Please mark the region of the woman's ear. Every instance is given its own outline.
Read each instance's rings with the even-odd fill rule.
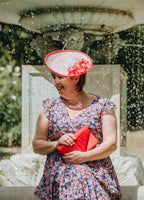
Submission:
[[[74,78],[75,80],[76,85],[79,81],[80,79],[80,76],[75,76]]]
[[[74,83],[78,83],[79,79],[80,81],[80,76],[73,76],[69,78],[74,81],[76,82]]]

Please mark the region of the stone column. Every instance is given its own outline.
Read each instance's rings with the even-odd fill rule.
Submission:
[[[22,66],[22,151],[23,153],[30,152],[32,151],[31,146],[32,148],[32,141],[35,131],[36,121],[39,113],[42,107],[42,100],[48,98],[57,97],[58,93],[52,83],[52,79],[50,74],[48,70],[44,68],[46,67],[44,66],[37,66],[25,65],[27,66]]]

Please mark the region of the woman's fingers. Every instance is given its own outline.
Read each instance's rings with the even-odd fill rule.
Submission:
[[[74,135],[70,134],[66,134],[62,136],[59,140],[59,144],[60,144],[68,146],[70,145],[71,146],[75,144],[74,140],[76,139]]]
[[[76,137],[72,134],[68,134],[68,136],[69,136],[74,140],[76,140]]]
[[[84,157],[85,159],[84,152],[77,151],[73,151],[73,152],[68,153],[63,156],[64,161],[68,164],[69,163],[76,164],[80,164],[84,162],[85,162]]]
[[[70,137],[72,136],[68,136],[66,139],[66,143],[71,146],[75,144],[73,138]]]
[[[71,145],[71,146],[75,144],[74,140],[76,139],[74,135],[70,134],[68,136],[67,143],[68,141],[69,145]]]

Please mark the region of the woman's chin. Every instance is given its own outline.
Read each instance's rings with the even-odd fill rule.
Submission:
[[[57,92],[59,93],[60,97],[63,93],[61,90]]]
[[[62,91],[58,91],[60,96],[64,98],[64,93]]]

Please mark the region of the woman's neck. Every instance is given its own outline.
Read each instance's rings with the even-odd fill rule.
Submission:
[[[87,105],[91,103],[94,98],[94,96],[86,93],[83,91],[79,92],[78,92],[72,95],[71,96],[71,97],[64,99],[66,98],[63,98],[64,100],[65,105],[70,109],[74,109],[79,110],[84,109]]]

